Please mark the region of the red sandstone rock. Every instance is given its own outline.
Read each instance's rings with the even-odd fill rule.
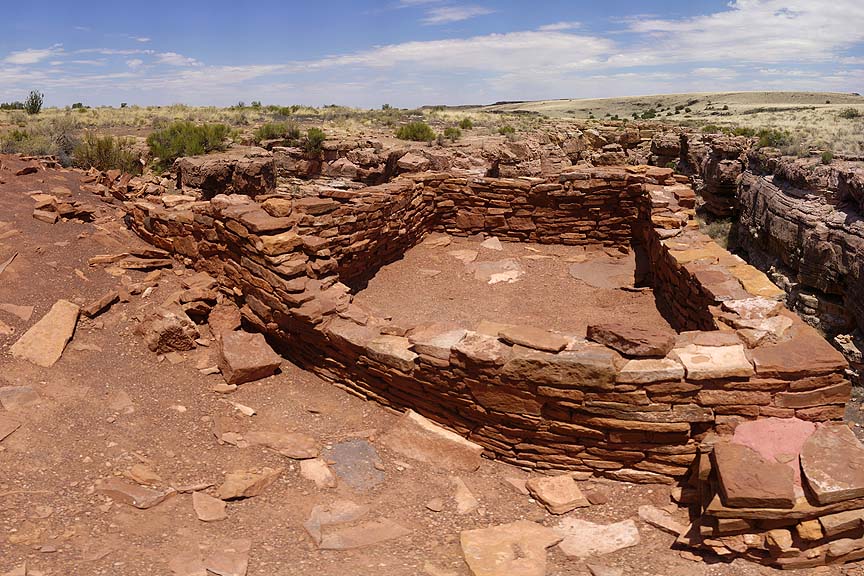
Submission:
[[[801,486],[799,455],[804,444],[817,428],[813,423],[795,418],[766,418],[755,421],[742,423],[736,427],[732,442],[753,449],[768,461],[784,462],[792,469],[795,476],[796,486]]]
[[[787,465],[766,460],[757,452],[746,446],[724,442],[715,445],[713,455],[724,505],[731,507],[762,508],[793,508],[795,504],[794,481],[793,472]]]
[[[820,426],[803,445],[801,452],[801,466],[804,477],[817,502],[822,506],[851,499],[864,497],[864,448],[846,424]]]
[[[616,323],[608,323],[606,324],[589,326],[587,330],[588,339],[608,346],[627,356],[638,357],[665,357],[675,344],[676,336],[674,332],[660,330],[648,327],[637,327]]]
[[[196,326],[183,311],[178,309],[162,309],[148,315],[140,325],[135,328],[136,332],[144,337],[145,342],[150,350],[157,353],[192,350],[196,347],[195,340],[200,336]]]
[[[750,377],[753,373],[753,368],[746,356],[742,345],[732,346],[704,346],[690,345],[683,348],[676,348],[673,354],[679,359],[686,369],[688,380],[709,380],[740,377]]]
[[[658,359],[630,360],[622,368],[617,377],[617,384],[651,384],[661,382],[677,382],[684,378],[685,372],[684,367],[678,362],[670,358]]]
[[[472,471],[477,470],[481,463],[482,447],[465,439],[458,435],[435,424],[412,410],[408,410],[393,427],[382,436],[382,442],[390,448],[406,456],[449,470]]]
[[[584,497],[572,475],[560,475],[558,476],[532,478],[526,482],[526,488],[550,513],[558,515],[566,513],[577,508],[590,506],[590,502]]]
[[[275,189],[275,169],[272,154],[260,148],[241,148],[230,149],[225,152],[178,159],[175,163],[179,188],[200,188],[208,198],[218,194],[243,194],[251,197],[271,192]]]
[[[275,353],[261,334],[236,331],[222,333],[218,365],[227,383],[237,385],[271,376],[281,366],[282,358]]]
[[[555,353],[562,351],[569,344],[569,338],[540,329],[526,326],[509,326],[499,331],[499,337],[508,342],[515,345],[519,345],[538,350]]]
[[[762,346],[753,350],[751,354],[758,374],[762,376],[790,379],[841,371],[849,366],[841,354],[826,341],[813,329],[800,325],[793,329],[797,331],[790,340],[772,345]]]

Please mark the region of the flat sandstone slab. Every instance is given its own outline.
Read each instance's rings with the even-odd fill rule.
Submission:
[[[714,446],[714,460],[720,484],[724,505],[732,507],[794,508],[796,500],[793,470],[785,464],[770,461],[762,457],[759,453],[747,446],[729,443],[720,443]]]
[[[408,457],[446,469],[472,472],[478,469],[482,462],[481,457],[482,447],[465,439],[457,434],[439,426],[412,410],[408,410],[391,429],[386,432],[381,441],[390,448]]]
[[[59,360],[66,346],[73,336],[79,315],[79,306],[65,300],[58,300],[44,317],[27,331],[11,348],[11,352],[14,357],[26,360],[42,367],[50,367]]]
[[[864,497],[864,448],[846,424],[821,426],[807,439],[801,450],[801,467],[805,478],[817,502],[822,506],[852,499]]]

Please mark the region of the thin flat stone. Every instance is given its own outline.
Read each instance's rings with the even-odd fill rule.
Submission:
[[[480,468],[482,447],[436,424],[412,410],[409,410],[380,438],[385,445],[405,456],[445,469],[472,472]]]
[[[590,506],[588,499],[583,495],[574,479],[568,474],[556,476],[533,478],[527,481],[526,486],[529,492],[552,514],[563,514],[580,507]]]
[[[802,447],[800,460],[804,477],[818,504],[826,505],[856,498],[864,497],[864,448],[846,424],[820,426],[807,440]]]
[[[463,531],[460,535],[460,540],[464,558],[473,576],[546,576],[547,549],[561,541],[561,536],[551,529],[526,520],[520,520],[515,522],[494,527]]]
[[[754,372],[752,365],[746,356],[743,345],[729,346],[705,346],[689,345],[683,348],[677,348],[673,352],[685,367],[687,380],[707,380],[737,377],[751,377]]]
[[[10,349],[14,357],[24,359],[43,367],[50,367],[59,360],[66,346],[73,336],[79,315],[79,306],[65,300],[58,300],[44,317],[27,331]]]
[[[564,518],[554,529],[559,536],[563,538],[559,545],[560,550],[567,556],[582,558],[587,558],[605,555],[626,548],[638,545],[641,540],[637,526],[633,520],[628,520],[616,523],[604,525],[581,520],[574,518]]]
[[[410,530],[395,522],[386,518],[380,520],[364,522],[358,525],[338,530],[324,534],[318,546],[321,550],[348,550],[372,546],[387,541],[396,539],[410,534]]]
[[[714,459],[724,504],[730,507],[757,508],[794,508],[796,500],[794,485],[794,473],[786,464],[766,460],[756,451],[746,446],[724,442],[714,445]]]
[[[565,349],[569,343],[569,339],[563,336],[549,332],[545,330],[526,326],[509,326],[499,331],[499,337],[505,341],[515,345],[520,345],[537,350],[555,353],[559,352]]]

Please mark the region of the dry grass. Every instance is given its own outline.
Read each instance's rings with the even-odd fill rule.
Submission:
[[[600,99],[543,101],[496,105],[476,109],[485,112],[536,113],[553,118],[587,119],[592,116],[598,120],[617,116],[622,119],[633,119],[633,113],[640,115],[652,109],[657,112],[656,122],[687,126],[697,129],[712,125],[722,129],[749,128],[756,130],[767,128],[789,131],[802,148],[813,148],[847,154],[864,155],[864,97],[849,94],[785,92],[736,92],[732,93],[703,93]],[[852,119],[840,117],[842,111],[850,108],[858,110],[863,115]]]

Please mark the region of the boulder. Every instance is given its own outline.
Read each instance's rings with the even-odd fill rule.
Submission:
[[[227,383],[237,385],[265,378],[274,374],[282,364],[282,358],[273,351],[262,334],[234,331],[223,333],[219,350],[218,365]]]
[[[177,189],[190,188],[200,189],[207,199],[219,194],[241,194],[253,197],[263,194],[272,193],[275,189],[275,166],[272,154],[264,149],[239,147],[224,152],[177,159],[174,165],[177,175]]]
[[[162,354],[174,351],[185,351],[194,349],[196,345],[195,341],[200,335],[195,323],[179,307],[169,309],[161,309],[148,315],[135,329],[136,333],[142,335],[149,349],[153,352]]]

